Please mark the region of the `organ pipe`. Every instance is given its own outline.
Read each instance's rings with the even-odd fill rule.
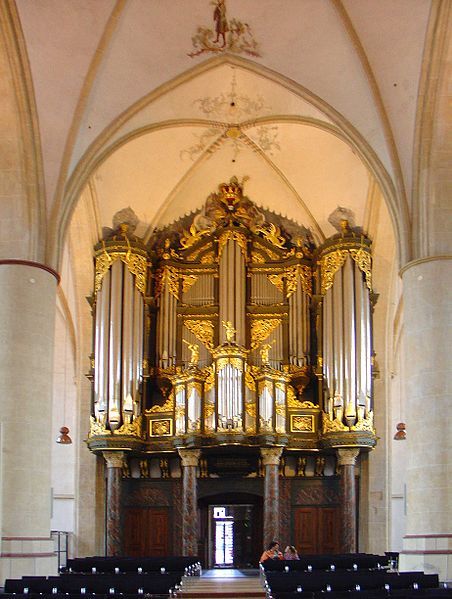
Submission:
[[[321,285],[323,294],[322,312],[323,326],[323,361],[322,372],[324,383],[324,404],[329,417],[345,427],[353,427],[370,416],[371,376],[370,301],[369,291],[370,285],[370,241],[350,234],[329,242],[320,254]]]
[[[128,229],[126,225],[120,225],[120,231],[110,240],[101,242],[96,248],[95,315],[94,347],[95,359],[93,411],[95,421],[112,431],[119,430],[122,425],[129,424],[141,414],[141,401],[140,392],[142,381],[144,314],[144,295],[147,270],[146,252],[138,240],[131,242],[128,237]]]

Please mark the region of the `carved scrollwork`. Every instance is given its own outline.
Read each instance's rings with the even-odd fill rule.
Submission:
[[[359,269],[365,274],[366,284],[370,291],[372,291],[372,284],[371,261],[371,257],[369,253],[362,248],[357,249],[350,249],[350,253],[353,259],[357,264]]]
[[[251,322],[251,349],[255,349],[266,339],[267,339],[274,329],[275,329],[281,324],[282,320],[281,318],[267,318],[263,319],[256,319]]]
[[[376,433],[374,426],[374,418],[373,411],[370,411],[366,418],[359,418],[355,425],[351,426],[349,430],[356,431],[368,431],[374,434]]]
[[[322,411],[322,433],[336,432],[341,431],[350,431],[349,427],[345,425],[337,419],[332,420],[328,414]]]
[[[219,258],[221,257],[223,250],[225,246],[229,240],[236,241],[241,249],[242,253],[245,258],[247,257],[247,240],[246,236],[239,232],[234,230],[227,230],[219,237],[218,242],[218,248]]]
[[[142,425],[143,423],[143,419],[141,415],[139,417],[135,418],[132,422],[128,423],[124,423],[119,429],[114,430],[113,435],[122,435],[133,436],[141,438],[143,435],[143,429]]]
[[[88,438],[92,438],[91,437],[103,435],[103,436],[107,435],[111,435],[110,431],[106,429],[105,425],[99,422],[92,416],[90,416],[90,430],[88,436]]]
[[[116,260],[120,260],[125,263],[130,272],[134,275],[136,288],[144,295],[145,294],[146,286],[147,261],[145,257],[139,254],[134,253],[132,249],[121,251],[116,251],[108,252],[106,249],[96,257],[95,270],[95,278],[94,289],[95,295],[101,289],[104,276],[111,266]]]
[[[336,251],[329,253],[322,257],[320,262],[321,268],[321,291],[324,295],[328,289],[332,287],[335,273],[344,265],[348,255],[348,250],[336,250]]]
[[[213,349],[214,331],[214,325],[212,321],[208,320],[190,319],[184,320],[184,325],[189,331],[193,333],[198,340],[206,346],[209,350]]]

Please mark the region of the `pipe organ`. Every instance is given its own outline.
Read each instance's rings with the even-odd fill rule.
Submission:
[[[229,443],[260,447],[282,446],[296,450],[330,451],[341,447],[372,448],[376,441],[372,405],[371,241],[344,221],[340,232],[317,248],[308,230],[260,209],[246,195],[235,177],[211,194],[199,212],[153,234],[147,244],[134,235],[134,227],[125,221],[95,246],[96,276],[92,301],[94,329],[93,404],[88,445],[93,452],[128,447],[136,453],[168,452],[186,446],[200,448]]]

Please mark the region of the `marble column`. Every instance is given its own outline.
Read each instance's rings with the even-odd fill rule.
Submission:
[[[56,299],[58,276],[52,269],[38,263],[15,260],[1,260],[0,265],[0,460],[1,465],[0,508],[1,541],[0,566],[0,586],[4,579],[15,575],[56,574],[57,566],[53,541],[50,536],[51,524],[51,443],[55,441],[59,430],[52,430],[52,394]]]
[[[262,459],[262,463],[265,468],[264,491],[264,529],[263,533],[264,547],[274,540],[279,540],[280,527],[279,526],[280,511],[279,498],[279,471],[280,459],[283,449],[282,447],[274,447],[272,448],[261,448],[260,451]]]
[[[360,452],[359,448],[337,449],[338,463],[341,473],[341,551],[345,553],[355,553],[357,550],[357,511],[355,470],[356,460]]]
[[[122,548],[123,544],[122,533],[122,520],[121,516],[122,512],[121,503],[122,469],[124,462],[124,452],[118,451],[104,451],[103,456],[106,462],[107,470],[106,517],[106,552],[107,556],[117,556],[122,555]]]
[[[405,415],[407,425],[406,448],[407,461],[406,470],[406,531],[399,563],[401,569],[417,569],[429,572],[438,572],[441,580],[452,580],[452,409],[452,364],[450,347],[452,336],[452,295],[451,290],[452,256],[440,256],[413,261],[402,269],[404,317],[403,363]]]
[[[196,450],[183,448],[179,448],[178,452],[181,459],[183,474],[182,507],[182,554],[185,556],[198,556],[198,518],[197,495],[197,471],[201,450]]]

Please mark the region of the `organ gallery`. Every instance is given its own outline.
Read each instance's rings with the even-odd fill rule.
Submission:
[[[357,527],[361,462],[376,443],[372,399],[372,308],[371,241],[344,217],[337,222],[338,233],[320,244],[305,227],[264,209],[247,196],[243,185],[234,177],[211,193],[201,209],[142,239],[135,235],[136,218],[126,211],[95,247],[95,282],[91,302],[93,314],[92,411],[87,447],[104,458],[106,469],[107,553],[199,555],[207,566],[254,564],[262,545],[275,538],[295,544],[303,552],[357,551],[358,543]]]

